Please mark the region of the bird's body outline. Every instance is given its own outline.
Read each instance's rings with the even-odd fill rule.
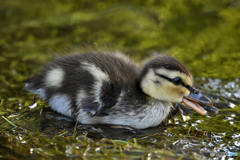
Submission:
[[[173,57],[165,55],[161,55],[154,58],[141,67],[122,54],[110,53],[99,53],[89,52],[91,53],[77,54],[65,57],[59,57],[53,61],[44,66],[41,72],[35,76],[25,80],[26,86],[24,89],[38,95],[50,105],[52,109],[62,114],[73,118],[83,124],[112,124],[125,125],[140,129],[157,126],[170,114],[171,102],[181,102],[184,96],[187,96],[191,93],[187,87],[176,85],[171,82],[172,78],[177,76],[189,86],[193,85],[192,76],[185,66]],[[177,88],[177,91],[168,93],[172,88]],[[165,100],[160,98],[165,96]],[[166,76],[171,77],[166,79]],[[170,88],[163,87],[164,85]]]

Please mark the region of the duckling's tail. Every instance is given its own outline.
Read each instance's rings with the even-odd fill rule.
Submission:
[[[44,86],[44,82],[43,84],[41,80],[42,80],[38,75],[27,79],[23,81],[25,83],[25,87],[21,90],[25,90],[35,94],[38,94],[41,98],[45,99],[46,98]]]

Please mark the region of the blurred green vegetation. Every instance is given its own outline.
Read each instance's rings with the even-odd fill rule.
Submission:
[[[47,109],[47,105],[29,93],[20,90],[24,87],[22,81],[36,73],[44,63],[52,59],[55,54],[65,54],[69,49],[78,47],[84,49],[89,47],[97,49],[118,50],[129,55],[138,62],[159,53],[166,53],[176,57],[187,66],[197,79],[198,87],[207,94],[212,95],[220,108],[226,109],[228,105],[232,107],[240,104],[239,82],[240,72],[240,2],[236,0],[196,0],[192,1],[186,0],[137,0],[129,1],[107,0],[103,1],[93,0],[43,0],[39,1],[21,0],[2,0],[0,6],[0,115],[5,117],[18,127],[14,127],[0,116],[0,158],[11,159],[72,159],[76,158],[87,159],[124,159],[168,158],[173,159],[182,158],[201,159],[206,156],[210,157],[201,149],[226,149],[234,152],[239,151],[239,127],[240,123],[239,116],[236,112],[229,112],[216,115],[200,116],[196,114],[184,115],[179,111],[177,116],[171,120],[171,125],[167,129],[140,137],[122,140],[116,139],[97,138],[91,135],[103,134],[97,132],[95,127],[77,129],[73,123],[53,119],[57,116]],[[37,107],[29,110],[29,105],[36,103]],[[189,145],[196,146],[192,149]]]
[[[113,49],[117,49],[132,56],[138,60],[157,52],[164,52],[175,56],[187,65],[194,75],[208,77],[227,78],[240,76],[239,68],[240,64],[240,18],[239,13],[240,5],[238,0],[220,0],[216,2],[215,0],[201,1],[176,0],[166,1],[127,1],[107,0],[103,1],[73,0],[50,1],[46,0],[32,2],[28,0],[19,1],[15,0],[7,1],[5,0],[1,2],[1,28],[0,33],[2,37],[0,41],[1,50],[1,54],[8,56],[17,56],[23,61],[29,59],[46,61],[53,52],[59,52],[74,45],[104,46]],[[3,61],[4,57],[0,59]]]

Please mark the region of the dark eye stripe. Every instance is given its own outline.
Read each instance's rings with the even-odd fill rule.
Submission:
[[[172,79],[167,77],[163,75],[161,75],[157,73],[155,74],[158,75],[158,76],[163,78],[173,83],[176,85],[177,85],[179,84],[175,84],[175,77],[174,79]],[[184,86],[186,88],[190,91],[191,87],[192,86],[186,85],[185,84],[182,80],[180,85]]]

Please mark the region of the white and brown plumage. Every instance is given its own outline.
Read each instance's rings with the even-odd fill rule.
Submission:
[[[102,53],[87,53],[83,54],[74,55],[63,58],[58,58],[54,61],[46,65],[38,75],[25,80],[26,86],[24,89],[38,95],[50,105],[52,109],[69,117],[73,117],[82,124],[114,124],[127,125],[139,129],[157,126],[166,118],[170,111],[171,106],[171,102],[182,102],[202,114],[206,114],[206,111],[197,103],[208,104],[212,103],[209,99],[201,95],[197,90],[193,88],[193,80],[191,75],[184,65],[174,58],[166,55],[159,56],[147,62],[144,66],[140,68],[125,57],[118,54]]]

